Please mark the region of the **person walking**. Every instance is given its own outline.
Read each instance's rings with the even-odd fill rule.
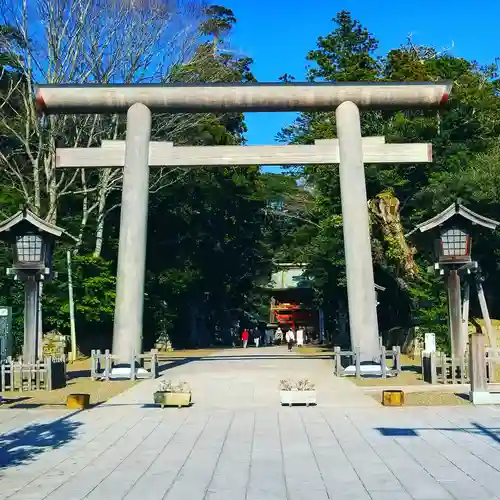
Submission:
[[[296,341],[297,347],[305,345],[304,344],[304,330],[302,326],[298,328],[296,334]]]
[[[254,334],[253,340],[254,340],[255,347],[257,347],[258,349],[260,342],[260,333],[259,329],[255,329]]]
[[[242,333],[241,336],[243,348],[246,348],[248,344],[249,337],[249,333],[248,329],[245,328]]]
[[[275,333],[275,344],[280,345],[281,345],[283,338],[283,334],[282,330],[278,325],[278,327]]]
[[[293,329],[289,329],[286,334],[285,337],[286,341],[288,345],[288,351],[291,352],[292,350],[293,344],[295,340],[295,337]]]

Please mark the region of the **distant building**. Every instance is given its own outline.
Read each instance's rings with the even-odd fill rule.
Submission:
[[[296,263],[276,263],[277,269],[272,275],[271,279],[266,288],[270,297],[269,323],[284,328],[296,328],[302,325],[309,333],[309,338],[322,341],[325,337],[323,311],[314,306],[314,295],[310,280],[305,276],[306,264]],[[386,289],[376,284],[375,288],[378,302],[378,294]]]
[[[299,326],[303,326],[309,334],[309,338],[319,340],[323,338],[322,314],[313,304],[313,291],[309,280],[305,275],[306,265],[294,263],[278,263],[276,272],[272,274],[270,282],[266,288],[270,296],[270,310],[269,323],[286,329],[291,328],[297,329]]]

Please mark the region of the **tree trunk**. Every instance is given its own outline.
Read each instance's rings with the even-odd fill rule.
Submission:
[[[371,212],[376,217],[387,245],[389,245],[400,269],[403,276],[412,277],[418,274],[418,267],[414,260],[415,249],[408,244],[405,237],[399,211],[400,203],[398,199],[390,192],[383,192],[376,196],[370,203]],[[406,283],[400,278],[398,284],[407,288]]]
[[[95,235],[95,245],[93,253],[94,257],[100,257],[102,252],[104,232],[104,227],[106,212],[106,207],[107,193],[109,186],[109,181],[111,173],[111,169],[103,169],[101,177],[101,185],[99,189],[98,209],[97,218],[97,223]]]

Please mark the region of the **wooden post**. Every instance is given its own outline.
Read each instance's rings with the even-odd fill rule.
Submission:
[[[136,356],[135,351],[132,351],[131,359],[130,372],[130,380],[135,380],[136,376]]]
[[[477,398],[488,393],[486,374],[485,351],[485,339],[483,334],[477,333],[472,333],[469,337],[469,365],[470,387],[470,400],[474,403]]]
[[[105,380],[109,380],[109,376],[111,371],[112,366],[110,365],[112,364],[111,355],[109,349],[105,349],[104,369],[104,378]]]
[[[45,370],[46,376],[47,378],[45,383],[46,385],[46,389],[50,391],[52,390],[52,358],[50,357],[46,357],[48,358],[44,358],[43,362],[45,366]]]
[[[71,362],[75,362],[77,355],[76,337],[75,314],[74,306],[73,285],[72,279],[71,258],[71,253],[68,249],[67,254],[67,262],[68,284],[69,311],[70,319],[71,346]]]
[[[431,352],[430,354],[429,352],[429,372],[430,376],[429,379],[431,384],[437,384],[437,371],[436,354],[435,352]]]
[[[361,378],[360,363],[361,363],[360,356],[360,349],[357,347],[356,346],[355,353],[355,360],[356,374],[356,378]]]
[[[387,378],[387,374],[386,355],[386,351],[385,347],[381,344],[381,359],[380,357],[381,369],[382,377],[383,379]]]
[[[37,368],[43,360],[42,360],[38,358],[34,358],[28,362],[28,369],[27,386],[27,390],[30,391],[32,390],[32,374],[33,370]]]
[[[96,352],[95,350],[91,350],[91,362],[90,360],[91,366],[91,380],[96,380],[97,376],[96,356]]]
[[[489,343],[491,348],[497,348],[496,341],[496,336],[494,333],[486,301],[482,285],[480,281],[478,281],[476,287],[481,311],[485,325],[485,329],[488,337]]]
[[[393,348],[395,364],[395,369],[398,375],[400,374],[402,370],[401,363],[401,350],[400,346],[394,346]]]
[[[451,341],[451,356],[456,359],[463,357],[465,349],[465,339],[462,338],[461,297],[460,282],[460,277],[457,270],[450,270],[448,277],[448,290],[449,312],[450,337]]]
[[[15,372],[14,374],[15,368],[15,363],[13,359],[11,357],[10,362],[10,388],[11,390],[15,390]]]
[[[335,372],[336,376],[341,376],[342,371],[341,354],[341,349],[338,345],[334,348],[335,354]]]
[[[158,375],[158,350],[156,349],[152,349],[151,352],[151,375],[153,379],[156,379]]]
[[[43,380],[43,369],[40,365],[44,366],[43,365],[44,361],[45,360],[39,359],[35,371],[34,375],[35,377],[35,390],[40,390]],[[45,386],[44,389],[46,389]]]

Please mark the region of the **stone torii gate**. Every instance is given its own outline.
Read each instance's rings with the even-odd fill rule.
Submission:
[[[97,167],[124,166],[113,349],[124,361],[129,359],[131,350],[141,351],[149,166],[245,165],[320,164],[339,163],[351,337],[352,346],[360,348],[362,361],[379,361],[378,329],[364,169],[364,162],[402,162],[431,161],[429,145],[386,145],[372,138],[362,140],[358,108],[415,107],[419,108],[436,106],[447,101],[452,84],[445,81],[434,83],[425,82],[399,83],[289,84],[133,85],[102,86],[44,85],[37,89],[38,110],[46,114],[127,112],[126,143],[82,150],[58,149],[59,167]],[[317,142],[314,146],[265,146],[175,147],[167,143],[150,143],[151,111],[174,112],[212,112],[330,110],[335,108],[338,140]]]

